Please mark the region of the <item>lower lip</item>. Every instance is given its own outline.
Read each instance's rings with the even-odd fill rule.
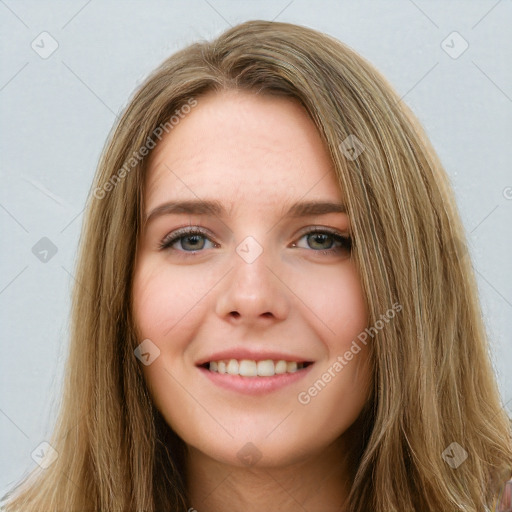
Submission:
[[[217,372],[210,371],[202,367],[197,367],[201,372],[215,384],[223,388],[233,391],[250,395],[258,395],[273,392],[298,381],[304,377],[314,365],[311,364],[307,367],[292,373],[285,373],[276,375],[269,377],[243,377],[239,375],[222,374]]]

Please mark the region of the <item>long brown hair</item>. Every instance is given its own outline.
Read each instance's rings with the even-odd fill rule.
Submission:
[[[186,511],[188,507],[183,459],[185,447],[152,404],[134,349],[138,344],[131,312],[132,277],[143,208],[144,178],[148,152],[158,141],[160,131],[174,129],[171,119],[207,92],[238,88],[258,94],[285,95],[303,104],[330,152],[351,220],[354,256],[360,274],[372,325],[392,303],[400,303],[404,309],[372,342],[370,353],[374,384],[365,420],[367,436],[356,464],[349,502],[351,512],[446,511],[478,512],[492,509],[500,488],[512,473],[512,444],[510,420],[501,404],[490,357],[471,260],[466,249],[465,233],[445,171],[416,119],[385,80],[370,64],[337,40],[308,28],[279,22],[249,21],[234,27],[212,41],[193,44],[168,58],[137,90],[108,139],[97,170],[84,221],[72,305],[70,349],[61,408],[50,443],[59,455],[46,470],[38,469],[4,497],[6,512],[102,510]],[[443,455],[455,446],[468,457],[455,469]],[[345,150],[348,136],[363,150],[356,158]]]

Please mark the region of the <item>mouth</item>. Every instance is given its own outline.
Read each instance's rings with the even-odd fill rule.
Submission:
[[[244,377],[244,378],[265,377],[272,377],[279,375],[296,373],[309,367],[314,362],[308,361],[289,361],[282,359],[266,359],[262,360],[246,359],[219,359],[221,360],[208,361],[198,366],[212,373],[225,374]]]
[[[233,357],[227,357],[227,354],[213,356],[212,360],[204,361],[196,365],[202,375],[208,379],[208,385],[213,384],[222,389],[246,395],[265,395],[283,389],[304,378],[314,365],[314,361],[296,360],[290,356],[283,358],[283,354],[273,356],[269,354],[258,355],[256,359],[248,359],[256,354],[239,354],[240,360]]]

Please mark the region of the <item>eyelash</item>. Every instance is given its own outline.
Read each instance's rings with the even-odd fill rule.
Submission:
[[[340,251],[350,250],[352,246],[352,241],[350,237],[342,235],[334,230],[316,227],[304,233],[300,236],[299,240],[311,234],[323,234],[331,236],[335,243],[341,243],[341,246],[333,247],[329,249],[319,250],[311,249],[313,252],[325,255],[332,255]],[[219,245],[211,240],[207,232],[201,228],[197,227],[187,227],[179,229],[165,237],[159,244],[159,250],[172,250],[172,245],[176,242],[184,238],[197,235],[202,236],[210,241],[215,245]],[[177,249],[173,249],[187,256],[194,256],[204,251],[202,249],[195,251],[188,251]]]

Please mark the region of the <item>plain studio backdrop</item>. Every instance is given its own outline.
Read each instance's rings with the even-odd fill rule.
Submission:
[[[103,144],[115,120],[145,76],[173,52],[199,39],[210,39],[231,26],[252,18],[298,23],[328,33],[349,45],[378,68],[422,122],[450,177],[467,234],[476,275],[504,407],[512,411],[512,228],[512,86],[511,3],[503,0],[457,1],[396,0],[392,1],[221,0],[165,1],[76,0],[64,2],[0,0],[1,66],[0,70],[1,164],[0,217],[2,236],[0,291],[2,356],[0,360],[0,489],[2,493],[35,463],[31,456],[50,435],[57,409],[68,342],[68,319],[75,258],[86,199]]]

